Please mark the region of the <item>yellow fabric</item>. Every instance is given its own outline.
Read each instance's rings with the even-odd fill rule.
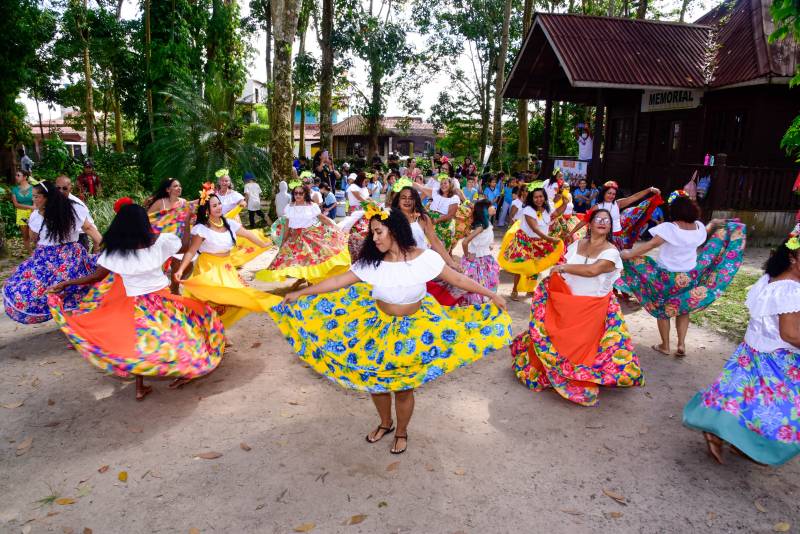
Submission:
[[[236,219],[238,220],[238,217],[243,208],[242,207],[242,206],[237,204],[237,205],[224,215],[226,219],[227,218]]]
[[[251,261],[269,249],[259,247],[246,238],[236,235],[236,243],[230,253],[231,261],[234,266],[239,267]],[[271,244],[271,239],[261,230],[258,229],[254,230],[248,230],[267,243]]]
[[[28,225],[27,221],[29,218],[32,212],[31,210],[21,209],[16,209],[16,226],[26,226]]]
[[[338,274],[343,273],[350,269],[351,261],[350,251],[346,248],[339,253],[322,263],[310,266],[301,266],[295,265],[277,270],[265,270],[259,271],[256,275],[256,279],[269,282],[276,282],[285,280],[287,278],[304,279],[312,283],[316,283]]]
[[[280,297],[248,287],[242,282],[230,257],[220,257],[209,254],[201,254],[197,260],[191,277],[182,283],[187,296],[212,304],[217,308],[225,327],[229,327],[252,311],[267,311],[282,301]]]
[[[564,242],[560,241],[554,246],[554,250],[545,256],[537,258],[532,258],[528,261],[515,263],[505,260],[505,251],[511,244],[515,237],[520,225],[520,221],[515,221],[506,233],[503,238],[497,260],[502,269],[510,273],[523,275],[523,277],[528,277],[536,275],[555,265],[557,263],[564,251]]]

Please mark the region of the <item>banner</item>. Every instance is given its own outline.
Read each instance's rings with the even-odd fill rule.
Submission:
[[[481,172],[482,172],[483,168],[485,168],[490,158],[493,146],[491,145],[486,145],[484,155]]]
[[[588,162],[584,161],[568,160],[554,160],[554,167],[559,167],[564,175],[564,179],[572,186],[577,185],[578,180],[587,178],[588,172]]]

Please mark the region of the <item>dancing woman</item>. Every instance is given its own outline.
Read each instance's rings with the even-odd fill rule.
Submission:
[[[472,211],[470,232],[462,241],[463,254],[460,266],[465,275],[483,287],[495,292],[499,284],[499,275],[500,267],[491,251],[494,238],[493,228],[490,222],[491,216],[495,214],[495,209],[491,202],[486,199],[481,199],[474,204]],[[469,293],[460,297],[459,304],[466,305],[483,304],[486,300],[485,296]]]
[[[459,197],[453,184],[454,180],[445,174],[440,174],[438,178],[438,188],[425,187],[418,185],[414,185],[418,190],[432,199],[428,212],[429,217],[433,220],[436,233],[443,244],[448,253],[452,250],[456,243],[455,238],[455,219],[460,201]]]
[[[227,328],[252,311],[265,311],[281,299],[273,295],[256,290],[245,285],[239,276],[231,256],[231,251],[236,243],[236,235],[252,241],[258,247],[266,248],[268,244],[262,241],[238,222],[224,217],[221,200],[207,187],[201,194],[196,223],[192,228],[190,245],[174,275],[175,279],[180,281],[185,270],[196,253],[200,253],[195,265],[193,274],[187,279],[181,282],[189,296],[216,306],[224,324]]]
[[[503,269],[515,275],[511,296],[511,300],[518,300],[518,289],[533,291],[536,282],[528,280],[556,264],[564,250],[564,242],[550,234],[550,227],[553,217],[561,215],[568,205],[563,201],[559,207],[551,212],[542,181],[529,183],[525,205],[517,221],[505,233],[498,256],[498,262]],[[521,283],[522,276],[526,280]]]
[[[215,174],[218,180],[217,186],[215,193],[220,200],[224,216],[229,219],[240,220],[239,215],[240,211],[247,206],[244,195],[236,191],[232,187],[232,183],[228,169],[219,169]]]
[[[511,323],[502,298],[449,268],[438,253],[417,248],[406,216],[397,209],[386,211],[371,205],[366,214],[371,228],[360,256],[349,271],[286,296],[284,303],[272,309],[271,314],[283,334],[300,357],[316,371],[346,388],[370,392],[380,418],[379,426],[366,436],[368,442],[375,443],[394,430],[391,392],[395,393],[397,432],[390,453],[399,454],[406,450],[408,437],[407,429],[414,407],[413,389],[508,345],[510,339]],[[487,296],[493,303],[474,307],[444,308],[426,293],[426,282],[438,277],[464,290]]]
[[[267,268],[258,272],[256,278],[263,281],[274,282],[292,278],[297,279],[294,286],[298,287],[306,280],[313,283],[348,270],[351,262],[351,257],[347,247],[347,237],[332,220],[322,214],[318,205],[312,202],[309,188],[298,181],[292,181],[289,185],[294,201],[284,209],[284,215],[287,221],[282,233],[278,238],[280,248],[276,256]]]
[[[85,276],[94,270],[94,264],[85,248],[78,243],[79,235],[82,231],[91,237],[96,251],[102,238],[89,219],[89,211],[83,206],[73,202],[59,192],[53,182],[45,181],[33,186],[32,202],[34,208],[29,218],[28,223],[35,248],[31,257],[20,264],[3,286],[3,301],[6,314],[14,321],[25,324],[41,323],[52,319],[47,303],[46,289],[62,281]],[[64,307],[69,310],[75,309],[88,288],[70,287],[64,296]]]
[[[620,253],[611,241],[611,215],[608,210],[600,209],[592,212],[589,219],[587,237],[572,243],[566,251],[566,263],[557,265],[550,276],[537,286],[532,302],[529,331],[516,337],[511,347],[514,372],[521,382],[535,392],[553,387],[564,399],[586,406],[596,405],[600,386],[629,387],[643,385],[643,376],[618,302],[612,290],[622,268]]]
[[[207,374],[214,370],[220,362],[224,351],[224,333],[221,320],[211,308],[198,301],[172,294],[168,291],[169,280],[162,270],[163,263],[182,247],[181,240],[174,234],[163,232],[159,235],[153,232],[146,210],[138,205],[122,205],[103,237],[104,250],[98,260],[98,267],[92,274],[58,283],[51,288],[48,302],[54,319],[78,352],[89,362],[107,373],[124,378],[136,376],[136,400],[143,400],[153,389],[144,385],[144,377],[171,377],[177,379],[170,387]],[[64,311],[64,299],[60,294],[78,286],[87,286],[96,283],[73,313]]]
[[[800,455],[800,328],[800,240],[794,234],[775,250],[765,264],[765,273],[749,291],[745,303],[751,316],[743,341],[733,353],[715,382],[695,395],[683,410],[683,425],[703,432],[709,452],[717,462],[723,463],[723,444],[729,443],[733,451],[761,464],[780,465]]]
[[[639,238],[645,230],[654,210],[663,203],[659,188],[651,187],[628,197],[617,199],[619,187],[616,181],[606,181],[600,191],[599,200],[591,209],[606,209],[611,213],[612,221],[612,238],[616,246],[621,249],[630,248]],[[569,234],[574,235],[586,225],[585,219],[573,227]],[[643,200],[649,193],[655,196]]]
[[[174,234],[188,244],[189,236],[188,230],[193,212],[196,207],[196,203],[190,202],[181,197],[182,189],[180,181],[172,178],[166,178],[160,182],[156,189],[149,199],[144,203],[155,234],[164,232]]]
[[[348,186],[346,190],[346,196],[349,208],[348,213],[353,214],[354,212],[362,210],[362,203],[368,201],[370,197],[369,189],[366,187],[368,178],[364,172],[360,171],[356,176],[355,181]],[[362,217],[357,220],[351,227],[348,238],[348,247],[351,257],[355,257],[358,253],[368,232],[368,222]]]
[[[650,347],[655,351],[670,355],[669,331],[671,318],[675,318],[677,337],[677,349],[675,356],[682,357],[686,355],[685,341],[691,313],[707,308],[727,288],[741,265],[745,243],[746,226],[738,222],[715,219],[705,226],[700,220],[700,208],[683,190],[672,192],[669,198],[670,222],[660,224],[648,230],[654,238],[621,253],[625,264],[622,279],[626,290],[634,294],[642,305],[657,321],[661,344]],[[644,255],[659,246],[657,259]]]

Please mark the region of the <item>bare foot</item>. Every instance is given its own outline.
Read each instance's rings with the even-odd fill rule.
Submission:
[[[511,292],[510,298],[511,300],[517,302],[519,301],[518,292],[515,290]]]
[[[152,386],[146,386],[142,385],[141,387],[137,386],[136,393],[136,400],[139,401],[145,400],[143,399],[152,392]]]
[[[686,355],[685,347],[678,346],[678,347],[674,355],[677,357],[681,358],[686,357],[687,353]]]
[[[191,381],[191,379],[185,378],[178,378],[174,380],[168,385],[169,390],[170,389],[179,389],[186,384]]]
[[[709,454],[720,464],[724,464],[723,457],[723,442],[718,436],[704,431],[703,435],[706,441],[708,449]]]
[[[656,352],[666,355],[670,355],[671,354],[668,346],[666,348],[661,345],[651,345],[651,349]]]

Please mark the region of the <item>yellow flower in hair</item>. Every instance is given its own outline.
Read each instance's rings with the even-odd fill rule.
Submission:
[[[215,172],[215,176],[218,178],[222,178],[224,176],[228,176],[229,174],[229,170],[225,168],[221,168]]]
[[[445,173],[441,173],[437,176],[437,180],[440,181],[442,181],[450,178],[451,177],[447,174]]]
[[[800,249],[800,240],[797,236],[793,236],[795,237],[791,237],[786,243],[785,246],[790,250],[795,251],[799,249]]]
[[[371,219],[376,216],[380,218],[381,221],[386,220],[389,216],[389,210],[383,209],[375,203],[367,203],[363,206],[366,213],[364,215],[366,219]]]
[[[404,177],[399,179],[393,184],[392,189],[393,192],[397,193],[406,187],[413,188],[413,182],[409,179]]]
[[[291,191],[298,187],[304,186],[302,182],[298,180],[293,180],[288,183],[288,189]]]
[[[530,183],[526,186],[528,191],[533,191],[536,189],[543,189],[544,187],[544,182],[542,181],[535,181]]]
[[[298,176],[302,179],[308,178],[312,178],[315,176],[314,175],[311,171],[305,170],[307,171],[304,171]]]

